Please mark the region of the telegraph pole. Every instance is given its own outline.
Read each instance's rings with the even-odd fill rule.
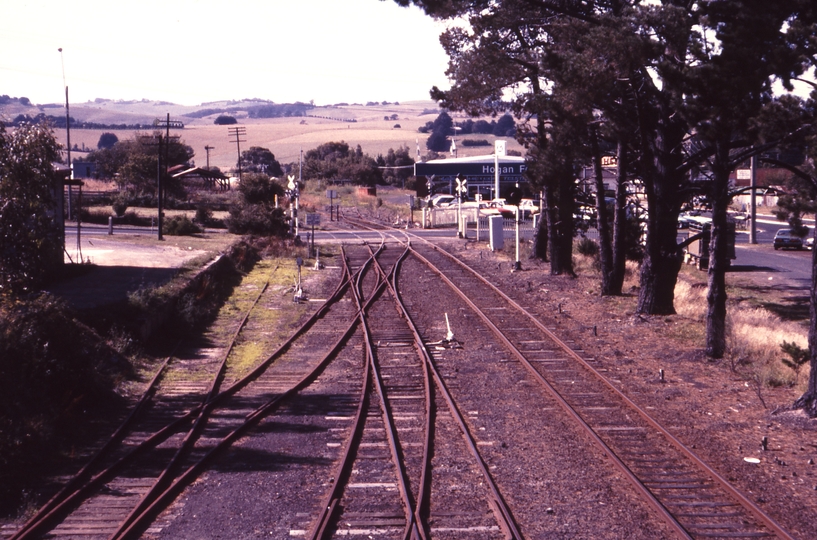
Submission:
[[[206,167],[209,171],[210,166],[209,163],[209,156],[210,150],[212,150],[216,148],[211,146],[207,145],[205,146],[206,156]]]
[[[70,126],[69,97],[68,87],[66,82],[63,55],[61,46],[58,50],[60,54],[63,79],[65,94],[66,124],[66,134],[67,142],[66,146],[67,152],[67,162],[70,174],[69,179],[73,179],[73,172],[71,160]],[[72,211],[72,187],[69,183],[68,189],[69,193],[68,202],[68,217],[70,221]]]
[[[242,171],[241,166],[241,161],[240,142],[246,142],[246,139],[242,139],[242,137],[246,136],[246,127],[233,127],[228,129],[229,135],[233,138],[237,146],[238,160],[238,167],[239,183],[241,180]]]
[[[164,188],[162,180],[162,151],[163,137],[159,133],[158,138],[157,178],[157,199],[158,221],[158,240],[163,240],[163,194]],[[171,126],[171,122],[169,113],[167,113],[166,120],[158,120],[154,123],[158,127],[166,127],[166,134],[164,138],[164,161],[165,175],[169,169],[169,149],[170,137],[169,130]]]

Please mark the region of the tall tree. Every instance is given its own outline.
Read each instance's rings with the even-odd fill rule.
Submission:
[[[57,226],[55,190],[58,185],[54,166],[60,159],[59,146],[52,131],[45,125],[23,124],[9,133],[0,122],[0,294],[16,294],[29,292],[36,288],[50,272],[63,263],[63,231]]]
[[[572,273],[573,180],[579,155],[571,146],[575,141],[575,113],[560,104],[549,91],[550,78],[545,63],[547,48],[549,23],[543,23],[543,13],[523,0],[507,0],[500,5],[487,2],[452,2],[450,7],[468,18],[469,28],[453,27],[441,36],[441,41],[450,59],[447,73],[454,83],[449,91],[432,90],[432,95],[445,109],[465,111],[473,116],[502,115],[506,122],[509,109],[519,120],[516,136],[528,149],[529,156],[536,161],[528,173],[534,188],[543,191],[544,209],[543,230],[548,236],[551,272],[555,274]],[[566,136],[560,141],[554,135],[557,131]],[[514,91],[513,97],[505,101],[509,89]]]
[[[284,174],[280,164],[275,158],[274,154],[267,148],[253,146],[242,152],[241,161],[246,171],[260,173],[275,177],[280,177]]]
[[[805,102],[793,97],[784,96],[777,100],[766,105],[756,119],[756,123],[761,141],[785,139],[792,126],[810,124],[811,129],[801,131],[796,138],[787,138],[788,145],[805,154],[805,161],[795,164],[770,153],[761,155],[759,161],[778,167],[792,173],[795,178],[789,185],[792,202],[801,208],[815,205],[817,201],[817,124],[817,88],[811,95],[809,100]],[[807,389],[794,403],[794,407],[804,409],[810,417],[817,417],[817,249],[812,249],[812,269],[810,293],[810,321],[808,333],[809,373]],[[782,155],[789,153],[789,148],[784,147],[780,148]],[[817,238],[817,226],[811,231],[812,237]]]
[[[722,358],[726,348],[726,285],[727,251],[729,240],[728,210],[734,191],[730,189],[730,172],[747,158],[762,151],[763,145],[752,146],[751,121],[773,97],[773,79],[779,79],[789,86],[791,78],[802,73],[805,67],[803,59],[797,52],[787,31],[790,22],[801,17],[796,1],[771,4],[765,2],[738,0],[724,0],[702,4],[699,11],[700,29],[699,46],[690,53],[694,60],[687,74],[689,97],[684,112],[694,133],[694,151],[687,161],[695,166],[698,156],[706,157],[706,168],[710,174],[706,192],[712,208],[712,221],[706,321],[706,349],[708,356]],[[790,131],[797,131],[802,125],[787,126]]]

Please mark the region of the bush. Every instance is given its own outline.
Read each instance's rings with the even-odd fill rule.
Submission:
[[[112,209],[117,217],[123,217],[128,207],[128,205],[126,197],[122,195],[117,196],[112,205]]]
[[[576,251],[580,254],[586,256],[593,257],[597,256],[599,252],[599,248],[598,244],[594,241],[584,236],[576,245]]]
[[[203,232],[201,228],[192,221],[187,216],[176,216],[163,222],[163,233],[172,236],[189,236]]]
[[[282,237],[287,235],[289,231],[289,226],[285,217],[283,209],[263,204],[256,204],[252,205],[242,205],[230,210],[230,216],[227,221],[228,232],[235,234],[251,234],[265,236],[277,236]]]
[[[214,124],[219,125],[226,125],[237,124],[236,118],[226,115],[220,115],[215,119]]]
[[[0,303],[0,428],[0,513],[6,515],[17,507],[33,474],[47,474],[44,464],[53,463],[86,435],[90,427],[89,418],[99,416],[96,411],[117,414],[125,404],[112,390],[114,381],[129,373],[130,365],[89,328],[76,321],[62,304],[45,296],[23,302]]]
[[[212,223],[213,219],[213,212],[207,206],[201,205],[196,206],[196,213],[194,219],[195,222],[203,226],[207,226]]]

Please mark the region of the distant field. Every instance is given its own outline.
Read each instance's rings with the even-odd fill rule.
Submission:
[[[242,151],[254,146],[269,148],[280,163],[296,163],[301,149],[306,151],[326,142],[344,141],[354,148],[358,143],[369,156],[385,155],[391,147],[396,149],[402,145],[409,148],[414,157],[418,140],[422,155],[426,153],[425,141],[428,135],[417,132],[418,128],[435,119],[438,113],[434,101],[419,101],[394,105],[323,107],[313,110],[312,114],[334,118],[355,119],[356,123],[309,117],[298,117],[271,119],[250,119],[240,112],[236,113],[240,127],[246,128],[245,142],[240,142]],[[205,146],[215,147],[210,152],[210,164],[227,171],[235,166],[237,158],[236,144],[229,135],[228,126],[213,125],[216,115],[199,119],[181,117],[183,113],[212,106],[186,107],[169,104],[146,102],[125,103],[115,102],[102,102],[71,105],[71,116],[79,120],[110,123],[148,123],[153,118],[164,118],[169,111],[172,119],[183,120],[186,129],[172,131],[195,150],[195,165],[206,166]],[[96,130],[72,129],[70,145],[95,149],[102,131],[114,132],[120,140],[133,137],[134,132],[127,130]],[[458,143],[459,157],[492,153],[492,147],[464,147]],[[496,137],[488,135],[471,135],[457,138],[484,139],[492,143]],[[47,114],[58,115],[65,109],[51,107],[43,109]],[[65,130],[56,130],[56,136],[63,145],[66,141]],[[508,149],[521,150],[520,144],[508,139]],[[20,112],[19,111],[0,111],[6,118]],[[464,120],[465,116],[453,115],[456,122]],[[72,159],[81,158],[82,153],[73,152]],[[383,120],[396,114],[398,120]],[[37,114],[38,109],[31,109],[28,114]]]

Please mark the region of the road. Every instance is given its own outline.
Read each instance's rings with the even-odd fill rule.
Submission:
[[[809,289],[811,282],[811,251],[775,251],[771,245],[775,233],[778,229],[787,227],[785,223],[777,221],[771,216],[763,216],[758,218],[757,233],[758,244],[752,246],[748,242],[748,231],[738,231],[736,242],[736,259],[732,263],[731,275],[738,275],[755,280],[758,285],[765,284],[773,286],[801,289]],[[320,243],[351,242],[370,236],[374,240],[380,237],[376,232],[368,233],[358,230],[317,230],[315,240]],[[438,229],[411,229],[411,233],[428,238],[454,238],[456,234],[453,228],[440,228]],[[117,226],[111,241],[119,234],[156,235],[156,228]],[[81,233],[84,238],[108,237],[108,226],[84,224]],[[76,228],[73,224],[65,228],[67,248],[76,243]],[[300,236],[306,242],[308,229],[302,228]],[[813,227],[813,221],[806,223]],[[678,231],[685,236],[686,231]],[[512,241],[512,236],[505,240]]]
[[[741,273],[756,280],[758,284],[765,283],[771,286],[795,288],[800,289],[809,289],[811,285],[811,277],[812,255],[811,251],[804,250],[800,251],[784,250],[775,251],[772,246],[774,234],[778,229],[786,227],[786,223],[775,220],[769,216],[763,216],[758,218],[757,229],[757,245],[748,244],[748,231],[739,232],[736,239],[736,258],[733,262],[732,273]],[[813,221],[807,224],[813,227]]]

